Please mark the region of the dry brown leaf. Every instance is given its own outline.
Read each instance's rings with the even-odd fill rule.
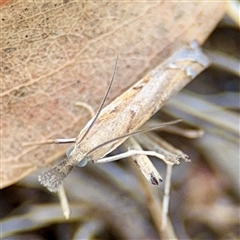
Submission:
[[[72,1],[50,1],[41,3],[37,1],[9,1],[1,5],[1,55],[2,59],[1,68],[1,99],[3,106],[1,116],[1,188],[11,185],[39,168],[52,162],[66,150],[66,146],[38,146],[24,147],[23,142],[38,141],[58,137],[75,137],[90,117],[86,109],[74,106],[74,102],[81,101],[86,102],[96,110],[103,96],[110,78],[117,53],[121,53],[117,74],[109,101],[118,95],[146,73],[150,69],[183,44],[195,39],[201,44],[212,30],[224,13],[224,3],[218,2],[143,2],[134,1],[130,2]]]

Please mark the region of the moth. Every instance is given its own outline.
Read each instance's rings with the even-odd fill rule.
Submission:
[[[39,181],[52,192],[56,192],[63,181],[73,169],[77,165],[83,167],[90,161],[96,163],[126,140],[130,136],[144,132],[153,130],[167,125],[179,122],[179,120],[162,124],[161,126],[157,126],[150,129],[137,131],[137,129],[151,117],[155,113],[159,110],[170,97],[179,91],[210,63],[195,43],[194,45],[186,46],[174,53],[165,61],[158,66],[123,94],[117,98],[110,104],[103,108],[113,83],[117,71],[118,55],[117,57],[112,77],[102,102],[94,117],[89,121],[76,138],[70,139],[58,139],[51,141],[55,143],[75,143],[74,147],[67,153],[68,157],[55,166],[39,175]],[[152,179],[158,185],[161,179]]]
[[[72,171],[75,166],[83,167],[90,161],[97,162],[97,159],[89,155],[104,146],[135,134],[151,130],[162,127],[163,125],[155,127],[151,129],[137,131],[137,132],[125,134],[122,135],[103,142],[95,147],[90,148],[87,152],[81,145],[81,144],[93,127],[100,114],[108,96],[114,80],[115,76],[117,70],[118,56],[117,57],[112,77],[104,97],[96,114],[92,120],[91,120],[89,125],[86,130],[81,137],[80,133],[76,139],[56,139],[54,143],[70,143],[75,142],[75,146],[69,149],[66,154],[67,158],[55,166],[39,175],[39,179],[40,183],[46,187],[52,192],[56,192],[62,182],[68,175]],[[169,122],[164,124],[164,125],[169,124],[173,124],[179,121],[175,121],[173,122]],[[159,179],[154,179],[154,183],[159,183]]]

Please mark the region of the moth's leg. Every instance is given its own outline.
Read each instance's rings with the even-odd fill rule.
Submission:
[[[141,149],[140,145],[136,143],[136,141],[131,138],[130,137],[130,141],[129,138],[126,143],[129,146],[137,148],[138,149],[130,149],[126,152],[113,156],[104,158],[94,161],[94,163],[105,163],[114,161],[133,156],[139,155],[140,156],[134,158],[134,160],[135,164],[139,167],[143,174],[147,179],[147,180],[151,182],[155,185],[159,185],[162,180],[161,176],[160,175],[156,169],[147,156],[154,156],[166,162],[165,156],[154,151],[145,151]],[[133,144],[133,140],[134,142],[136,144]]]
[[[76,142],[76,138],[69,138],[67,139],[50,139],[42,141],[36,142],[34,142],[24,143],[23,146],[41,145],[50,144],[65,144],[74,143]]]
[[[76,142],[76,138],[69,138],[67,139],[50,139],[42,141],[34,142],[28,142],[23,144],[23,146],[41,145],[48,144],[65,144],[74,143]],[[74,103],[77,107],[78,106],[85,108],[90,113],[91,117],[94,117],[95,115],[94,108],[93,110],[92,106],[84,102],[79,101]]]
[[[95,163],[105,163],[114,161],[129,157],[135,155],[145,155],[154,156],[163,160],[164,162],[165,160],[165,159],[164,155],[160,154],[157,153],[153,151],[149,151],[139,150],[129,149],[128,151],[117,155],[100,159],[93,161]]]
[[[159,186],[162,181],[162,178],[160,174],[151,161],[145,154],[140,154],[142,155],[136,155],[132,156],[132,158],[137,167],[138,167],[147,180],[151,182],[154,186],[155,185]],[[124,146],[131,148],[133,148],[136,150],[141,151],[143,150],[139,143],[133,138],[135,137],[131,137],[125,141]],[[161,157],[164,158],[164,156]]]
[[[144,148],[149,149],[153,149],[158,153],[164,155],[166,160],[165,163],[171,165],[180,163],[179,160],[185,160],[183,161],[188,162],[190,161],[189,156],[184,153],[179,149],[177,149],[167,142],[160,137],[153,133],[149,132],[150,133],[143,134],[141,137],[136,135],[135,137],[140,145],[144,146]]]
[[[117,155],[100,159],[92,161],[94,162],[92,163],[105,163],[114,161],[129,157],[135,155],[142,155],[153,156],[158,158],[162,160],[167,164],[177,164],[181,163],[177,160],[173,163],[173,162],[171,163],[167,160],[165,156],[161,154],[154,151],[137,150],[133,149],[129,149],[128,151]]]

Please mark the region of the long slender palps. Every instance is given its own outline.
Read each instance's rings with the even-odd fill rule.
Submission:
[[[70,165],[67,158],[52,168],[46,171],[39,175],[38,179],[42,185],[49,189],[48,190],[52,192],[56,192],[61,184],[62,184],[62,182],[73,169],[74,167],[74,165]]]

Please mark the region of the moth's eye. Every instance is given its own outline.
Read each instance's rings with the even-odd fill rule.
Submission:
[[[81,167],[82,167],[86,166],[88,162],[87,158],[82,159],[81,162],[80,160],[76,166]],[[66,152],[66,156],[69,157],[69,156],[73,150],[74,148],[74,146],[70,147]]]
[[[87,158],[83,158],[81,161],[80,160],[76,166],[81,167],[82,167],[86,166],[88,162]]]
[[[74,148],[74,146],[70,147],[66,152],[66,156],[69,157],[70,154]]]

